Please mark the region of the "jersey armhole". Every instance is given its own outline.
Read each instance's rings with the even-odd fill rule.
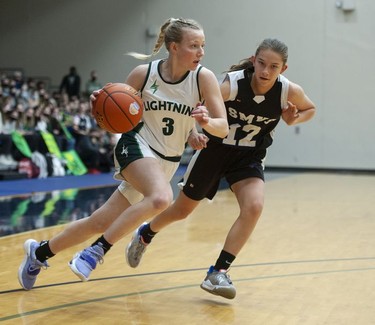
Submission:
[[[200,90],[199,79],[199,74],[201,70],[203,67],[204,66],[200,66],[197,71],[197,76],[196,80],[197,82],[197,86],[199,97],[199,101],[202,102],[203,105],[201,92]]]
[[[229,101],[233,101],[236,97],[238,93],[238,81],[237,83],[238,78],[236,78],[236,76],[238,72],[236,70],[236,74],[232,73],[229,73],[225,76],[224,81],[228,79],[229,80],[230,88],[230,92],[229,96],[227,100]]]
[[[281,106],[282,109],[287,108],[288,104],[288,100],[289,84],[289,80],[285,77],[282,75],[279,76],[279,81],[281,82],[282,86],[281,94],[280,98],[280,102]]]
[[[148,68],[145,79],[141,88],[140,91],[142,93],[149,77],[151,72],[151,67],[153,62],[150,62]]]

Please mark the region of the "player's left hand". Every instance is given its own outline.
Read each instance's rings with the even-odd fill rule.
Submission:
[[[292,102],[288,101],[288,106],[282,110],[282,117],[285,122],[289,125],[295,124],[296,120],[298,119],[300,115],[299,111],[296,106]]]

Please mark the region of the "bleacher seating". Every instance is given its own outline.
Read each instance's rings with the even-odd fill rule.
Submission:
[[[0,74],[0,179],[18,179],[24,177],[38,177],[61,176],[67,174],[77,174],[109,172],[113,167],[112,154],[117,135],[110,134],[99,128],[91,115],[87,97],[69,99],[64,93],[54,90],[48,77],[27,77],[22,69],[16,68],[2,68]]]

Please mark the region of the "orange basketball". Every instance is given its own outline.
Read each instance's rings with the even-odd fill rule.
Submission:
[[[126,133],[133,129],[140,121],[143,111],[143,103],[141,98],[135,89],[128,85],[123,83],[113,83],[106,85],[93,103],[92,109],[92,113],[99,127],[111,133]]]

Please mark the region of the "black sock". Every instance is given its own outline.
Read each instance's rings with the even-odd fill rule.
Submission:
[[[144,243],[148,244],[152,241],[153,237],[158,233],[153,231],[152,231],[150,227],[150,223],[147,223],[146,225],[141,228],[140,234],[144,242]]]
[[[112,246],[112,244],[108,243],[104,237],[103,235],[97,239],[91,246],[98,245],[102,247],[104,251],[104,255],[105,254],[109,251]]]
[[[214,267],[216,271],[223,270],[228,270],[232,263],[235,259],[236,257],[233,255],[223,250],[222,250],[218,258]]]
[[[54,256],[54,255],[50,249],[49,245],[49,241],[42,241],[41,243],[40,241],[40,246],[36,249],[35,253],[36,257],[40,262],[44,262],[48,259]]]

